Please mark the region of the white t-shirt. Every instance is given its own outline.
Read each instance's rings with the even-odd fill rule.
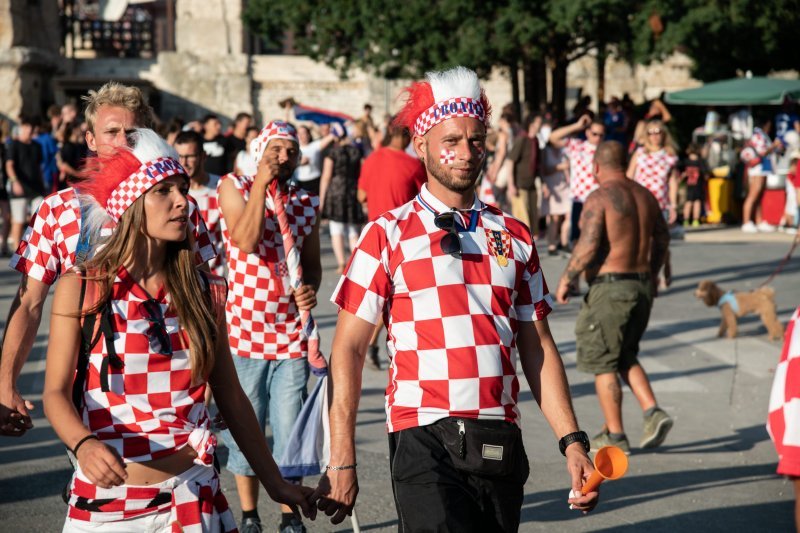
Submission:
[[[308,163],[297,167],[294,178],[298,182],[308,182],[320,178],[321,174],[321,140],[315,140],[304,146],[300,146],[301,158],[307,158]]]

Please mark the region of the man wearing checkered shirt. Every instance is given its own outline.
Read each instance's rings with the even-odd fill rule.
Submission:
[[[20,436],[33,426],[28,410],[33,409],[33,404],[21,397],[16,388],[16,381],[32,348],[40,322],[42,310],[50,287],[59,277],[80,261],[78,250],[81,233],[81,207],[75,189],[69,187],[45,198],[12,257],[10,266],[21,273],[22,277],[9,313],[0,360],[0,435]],[[103,155],[127,143],[127,135],[136,128],[153,124],[153,111],[138,88],[126,86],[110,81],[97,91],[90,91],[85,112],[88,129],[86,136],[87,145],[91,151]],[[195,252],[199,265],[216,257],[216,251],[193,201],[189,210],[190,231],[195,235]],[[83,259],[87,259],[91,250],[87,247]]]
[[[226,311],[230,346],[239,380],[253,407],[263,433],[268,419],[273,433],[273,454],[280,465],[292,429],[304,402],[309,371],[310,339],[302,334],[302,313],[316,306],[316,294],[321,278],[321,268],[318,213],[319,196],[288,184],[300,160],[300,149],[296,130],[290,123],[274,121],[266,125],[250,146],[258,168],[255,176],[225,175],[219,182],[218,193],[223,238],[227,260],[229,289]],[[240,525],[241,533],[256,533],[263,530],[258,512],[259,481],[254,471],[228,430],[221,434],[230,451],[226,468],[234,474],[243,514]],[[290,239],[299,252],[302,283],[295,291],[284,285],[293,261],[287,254]],[[305,531],[303,524],[294,517],[290,507],[283,505],[280,533],[299,533]],[[286,235],[281,227],[282,212],[286,217]],[[285,209],[279,213],[280,201]]]
[[[580,488],[593,469],[587,455],[588,439],[579,429],[573,411],[564,369],[546,320],[551,302],[527,225],[477,199],[474,186],[483,163],[489,104],[473,71],[460,67],[448,71],[428,73],[427,80],[407,88],[408,101],[396,120],[412,129],[415,152],[424,163],[429,181],[414,200],[379,217],[364,229],[359,243],[331,300],[341,307],[331,354],[332,398],[330,412],[331,442],[330,463],[312,500],[337,524],[351,513],[358,491],[354,437],[363,362],[374,325],[383,317],[389,332],[389,350],[392,355],[386,402],[391,474],[401,531],[517,531],[524,487],[529,471],[521,438],[516,360],[519,356],[526,378],[567,459],[571,489],[569,506],[588,513],[597,503],[598,493],[580,494]]]

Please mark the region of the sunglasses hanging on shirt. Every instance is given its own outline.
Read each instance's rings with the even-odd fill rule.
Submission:
[[[440,241],[440,247],[443,253],[450,255],[455,258],[462,259],[462,247],[456,224],[455,213],[452,211],[448,211],[437,214],[433,220],[437,228],[447,231]]]
[[[140,311],[144,317],[150,324],[147,330],[147,334],[150,345],[150,349],[154,352],[162,355],[171,356],[173,352],[171,340],[166,328],[165,320],[163,314],[160,303],[157,300],[151,299],[140,302]]]

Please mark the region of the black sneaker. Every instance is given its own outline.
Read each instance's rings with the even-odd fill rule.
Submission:
[[[279,525],[278,529],[278,533],[306,533],[307,530],[302,522],[296,518],[292,518],[292,519],[288,524],[284,525]]]
[[[381,370],[381,364],[379,356],[379,346],[375,345],[370,345],[368,351],[368,364],[371,369],[376,370]]]
[[[247,518],[242,521],[239,531],[241,533],[262,533],[263,529],[260,519],[256,518]]]

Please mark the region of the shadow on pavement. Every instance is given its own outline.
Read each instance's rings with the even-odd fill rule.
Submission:
[[[73,471],[70,467],[65,454],[62,461],[67,468],[5,478],[0,493],[0,504],[25,501],[48,497],[55,497],[62,508],[65,516],[67,508],[60,496]]]
[[[770,503],[710,509],[703,510],[640,522],[630,525],[617,525],[613,527],[593,530],[597,532],[636,532],[640,531],[673,533],[677,531],[695,531],[737,533],[750,533],[756,531],[767,531],[771,533],[794,532],[793,507],[793,502],[774,502]]]
[[[760,424],[736,429],[734,434],[692,442],[672,445],[663,445],[658,448],[658,453],[704,453],[739,452],[752,449],[757,443],[768,440],[769,436],[764,425]],[[642,455],[655,452],[640,452],[636,455]]]
[[[736,466],[701,470],[697,469],[638,476],[626,477],[603,485],[601,504],[584,519],[569,509],[566,503],[568,490],[562,490],[525,494],[520,522],[546,522],[576,519],[590,521],[595,517],[611,518],[606,515],[637,505],[694,492],[700,492],[767,480],[774,477],[775,464]],[[770,522],[769,531],[780,531],[781,515],[785,518],[784,527],[788,527],[793,520],[793,503],[789,501],[743,507],[741,506],[709,510],[700,508],[705,504],[699,500],[693,500],[699,509],[673,509],[669,515],[628,526],[617,525],[607,530],[646,531],[732,531],[728,526],[735,523],[739,531],[763,531],[766,525],[763,520],[768,516],[775,519],[775,529]],[[593,531],[599,530],[600,524],[583,523]],[[622,520],[628,522],[635,521],[635,517],[628,515]]]

